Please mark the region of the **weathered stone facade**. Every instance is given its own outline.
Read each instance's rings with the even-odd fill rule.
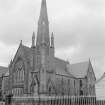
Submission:
[[[67,61],[65,61],[55,57],[54,37],[52,32],[51,38],[50,39],[49,30],[49,23],[48,19],[47,12],[46,0],[42,0],[41,10],[39,19],[38,24],[38,29],[36,41],[35,43],[35,34],[33,31],[32,40],[32,46],[30,47],[26,47],[26,46],[22,44],[22,40],[13,60],[11,62],[9,66],[9,91],[11,95],[11,93],[15,96],[37,96],[38,94],[47,95],[60,95],[79,96],[87,96],[92,95],[90,96],[95,96],[95,88],[94,84],[96,80],[95,77],[93,69],[90,61],[80,63],[76,64],[71,64]]]

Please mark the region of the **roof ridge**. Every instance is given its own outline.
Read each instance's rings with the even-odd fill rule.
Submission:
[[[72,65],[85,63],[89,63],[89,61],[80,61],[82,62],[72,63],[70,64]]]
[[[7,68],[9,67],[0,66],[0,68]]]
[[[56,57],[54,58],[58,60],[66,63],[67,61],[64,60]]]
[[[31,49],[30,47],[23,45],[21,46],[24,47]]]

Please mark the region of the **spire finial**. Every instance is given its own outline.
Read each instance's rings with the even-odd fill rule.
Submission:
[[[22,39],[20,42],[20,45],[22,45]]]
[[[51,36],[53,39],[54,35],[53,32],[52,32]]]
[[[54,48],[54,35],[52,31],[51,40],[51,47]]]
[[[35,47],[35,32],[33,32],[32,39],[32,47]]]
[[[9,65],[10,68],[12,65],[12,58]]]
[[[66,62],[69,64],[69,59],[67,58]]]
[[[91,58],[89,58],[89,62],[91,62]]]

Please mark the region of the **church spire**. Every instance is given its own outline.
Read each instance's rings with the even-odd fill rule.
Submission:
[[[37,40],[36,45],[40,45],[44,42],[47,46],[50,44],[49,37],[49,24],[48,20],[47,9],[46,0],[42,0],[40,14],[38,24],[38,29],[37,36]]]
[[[46,0],[42,0],[40,13],[39,22],[43,22],[43,21],[47,23],[48,23],[48,18],[47,9]]]

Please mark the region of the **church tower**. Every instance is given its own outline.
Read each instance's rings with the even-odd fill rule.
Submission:
[[[47,89],[46,91],[46,84],[47,86],[46,81],[46,74],[49,69],[48,64],[49,66],[48,61],[50,50],[50,44],[49,29],[49,24],[47,12],[46,0],[42,0],[40,14],[38,22],[37,38],[36,41],[37,57],[37,61],[35,62],[37,62],[36,66],[37,68],[40,72],[40,92],[42,93],[46,93]]]

